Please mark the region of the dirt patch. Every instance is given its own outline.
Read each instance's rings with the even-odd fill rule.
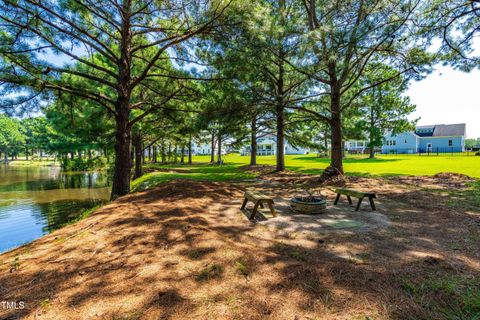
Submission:
[[[274,173],[276,169],[276,167],[271,165],[244,165],[246,166],[241,166],[239,169],[242,171],[256,174],[260,176],[261,176]]]
[[[480,282],[480,218],[450,205],[448,193],[438,192],[417,194],[424,182],[435,184],[440,178],[431,177],[408,184],[409,180],[356,178],[346,180],[346,187],[373,191],[378,194],[378,213],[365,210],[356,212],[344,202],[338,207],[339,213],[331,219],[331,227],[307,233],[275,227],[275,220],[251,222],[239,210],[245,187],[261,188],[282,199],[303,191],[295,184],[263,182],[257,184],[180,181],[167,183],[158,188],[124,197],[96,211],[92,216],[13,251],[0,255],[0,301],[25,301],[25,309],[0,309],[0,319],[313,319],[452,319],[452,311],[466,319],[478,309],[461,296],[464,292],[475,292],[479,287],[467,287]],[[313,221],[293,221],[297,216],[289,216],[287,226],[303,229],[318,224]],[[454,293],[447,290],[453,285],[438,286],[438,281],[444,279],[459,285]],[[365,229],[350,221],[377,223],[382,227]],[[318,186],[315,192],[322,192],[331,202],[333,194],[326,187]]]

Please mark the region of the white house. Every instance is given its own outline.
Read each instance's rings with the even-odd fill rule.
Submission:
[[[199,142],[192,142],[192,155],[210,155],[211,153],[211,143]],[[231,151],[229,146],[225,143],[223,143],[222,148],[222,155],[226,154]],[[218,145],[216,142],[215,147],[215,155],[217,155],[218,151]]]
[[[367,148],[368,142],[363,140],[348,140],[350,141],[345,141],[344,146],[345,151],[352,153],[364,153]]]
[[[210,155],[211,153],[211,145],[212,144],[203,142],[204,143],[192,141],[192,154],[195,155]]]
[[[261,138],[257,138],[257,155],[261,156],[264,155],[275,155],[277,146],[276,141],[276,136],[272,135],[268,135]],[[286,155],[300,155],[309,153],[309,149],[300,147],[295,147],[290,144],[287,140],[285,140],[284,147],[284,151]],[[250,145],[244,147],[241,151],[241,155],[246,155],[250,154]]]

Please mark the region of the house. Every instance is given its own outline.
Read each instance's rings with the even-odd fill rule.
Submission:
[[[211,143],[209,142],[200,142],[192,141],[192,155],[211,155]],[[227,143],[229,142],[223,142],[222,149],[222,155],[224,155],[230,152],[231,152],[231,148]],[[215,155],[217,155],[218,151],[218,144],[216,141],[215,146]],[[188,154],[188,150],[184,151]]]
[[[358,154],[363,153],[366,151],[368,143],[367,141],[359,140],[349,140],[344,142],[344,150],[349,153],[352,154]]]
[[[264,155],[276,155],[276,136],[272,135],[268,135],[261,138],[257,138],[257,155],[261,156]],[[309,149],[304,148],[300,147],[295,147],[285,140],[284,145],[284,150],[286,155],[303,155],[309,153]],[[241,155],[246,155],[250,154],[250,145],[244,147],[241,151]]]
[[[192,141],[192,154],[195,155],[210,155],[211,153],[211,143],[200,142]]]
[[[420,126],[416,127],[415,132],[405,132],[398,134],[393,134],[389,133],[384,136],[384,142],[382,146],[382,153],[386,154],[391,153],[400,153],[404,154],[415,153],[438,153],[465,152],[465,147],[466,125],[462,123],[460,124],[451,124],[447,125],[443,124],[436,125]]]

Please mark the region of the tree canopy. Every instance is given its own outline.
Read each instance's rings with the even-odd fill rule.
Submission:
[[[416,109],[404,94],[410,80],[423,78],[438,61],[461,64],[466,71],[475,65],[473,40],[478,32],[478,2],[383,0],[366,1],[272,0],[229,1],[225,0],[117,1],[68,0],[64,1],[6,0],[0,3],[0,90],[3,98],[0,105],[5,113],[23,115],[21,111],[42,112],[42,117],[21,120],[7,119],[11,137],[2,139],[4,154],[33,154],[33,150],[43,150],[66,160],[104,157],[113,163],[112,198],[129,193],[131,176],[140,177],[145,154],[153,161],[183,160],[187,153],[191,162],[192,144],[201,141],[210,143],[211,162],[222,163],[222,151],[249,147],[252,165],[256,164],[257,139],[267,135],[276,137],[276,170],[285,170],[285,143],[311,148],[317,152],[331,149],[329,174],[343,174],[344,141],[350,139],[368,139],[372,157],[375,147],[381,146],[384,133],[411,130],[414,123],[407,116]],[[431,50],[435,38],[444,44],[438,51]]]

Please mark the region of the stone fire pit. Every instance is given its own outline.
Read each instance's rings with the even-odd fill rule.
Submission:
[[[303,214],[318,214],[323,213],[326,208],[326,201],[324,197],[318,196],[310,196],[304,197],[298,196],[290,199],[290,206],[292,210],[296,213]]]

